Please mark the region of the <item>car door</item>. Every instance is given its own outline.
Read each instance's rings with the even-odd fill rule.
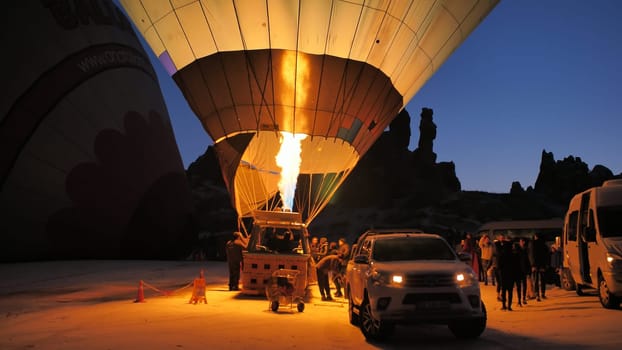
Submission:
[[[355,283],[358,279],[355,275],[358,270],[358,266],[354,261],[354,257],[358,255],[362,243],[359,239],[359,241],[353,245],[350,256],[347,263],[346,270],[346,280],[348,287],[350,295],[354,294],[353,287]],[[357,299],[353,296],[353,300]]]
[[[361,257],[365,257],[369,260],[370,255],[371,239],[366,239],[357,247],[357,251],[350,261],[350,270],[349,279],[352,298],[356,305],[360,305],[364,296],[364,291],[366,284],[366,277],[369,267],[369,263],[364,263],[359,260]]]

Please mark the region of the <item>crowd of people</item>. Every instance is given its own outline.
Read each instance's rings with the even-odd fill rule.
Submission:
[[[486,285],[490,284],[496,287],[498,301],[502,303],[501,309],[511,311],[514,304],[514,291],[516,291],[516,301],[515,305],[521,307],[526,305],[528,300],[535,300],[539,302],[546,298],[546,282],[559,283],[555,277],[561,265],[561,257],[560,253],[554,244],[550,248],[536,232],[531,238],[523,237],[512,240],[500,233],[493,241],[488,235],[484,235],[477,239],[468,232],[461,244],[461,251],[471,255],[470,262],[474,272],[479,276],[479,280]]]
[[[336,290],[334,297],[343,297],[342,288],[346,265],[350,252],[350,247],[345,238],[341,238],[336,242],[328,242],[327,238],[323,237],[319,239],[312,236],[310,245],[311,253],[315,265],[317,276],[317,282],[322,301],[333,301],[333,296],[331,294],[330,282],[331,280]]]

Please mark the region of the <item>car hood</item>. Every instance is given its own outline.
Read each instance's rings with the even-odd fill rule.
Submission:
[[[422,260],[420,261],[416,260],[414,261],[403,261],[381,262],[373,261],[371,266],[380,271],[390,271],[394,273],[411,273],[415,272],[436,273],[453,273],[457,271],[462,271],[472,269],[463,262],[458,260]]]
[[[608,252],[622,256],[622,237],[611,237],[607,238],[602,238],[603,244]]]

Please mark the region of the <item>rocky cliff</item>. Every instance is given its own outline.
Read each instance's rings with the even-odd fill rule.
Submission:
[[[332,239],[343,236],[351,241],[363,231],[372,227],[413,227],[440,233],[451,239],[458,239],[466,231],[472,231],[487,221],[521,219],[543,219],[563,216],[567,203],[573,194],[612,178],[622,178],[622,174],[615,175],[603,165],[597,165],[592,170],[578,157],[569,156],[556,162],[553,154],[543,150],[539,174],[534,187],[530,186],[525,190],[519,182],[511,183],[507,194],[494,194],[482,192],[462,191],[460,182],[456,175],[454,162],[437,162],[433,147],[436,131],[432,109],[423,108],[420,117],[418,148],[413,151],[407,150],[411,135],[409,114],[405,109],[394,119],[389,128],[362,159],[336,194],[331,202],[310,225],[311,234],[326,236]],[[221,177],[218,163],[211,145],[205,153],[189,166],[187,173],[196,206],[199,225],[204,232],[230,232],[236,228],[236,216]]]

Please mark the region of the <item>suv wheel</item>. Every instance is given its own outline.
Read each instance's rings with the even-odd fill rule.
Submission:
[[[465,320],[453,322],[448,325],[449,328],[456,338],[476,338],[480,336],[486,328],[487,318],[487,314],[485,306],[481,300],[482,317],[478,319],[474,320]]]
[[[610,309],[614,309],[619,308],[620,304],[620,300],[616,296],[612,295],[608,288],[607,284],[603,277],[599,276],[598,293],[600,302],[604,308]]]
[[[363,334],[367,340],[378,341],[385,340],[388,336],[392,334],[394,329],[394,325],[382,321],[374,318],[371,309],[371,305],[366,298],[361,307],[360,314],[360,328]]]
[[[360,320],[359,316],[354,310],[355,306],[352,299],[350,292],[348,290],[347,294],[348,298],[348,309],[349,321],[351,325],[358,326],[360,325]]]

